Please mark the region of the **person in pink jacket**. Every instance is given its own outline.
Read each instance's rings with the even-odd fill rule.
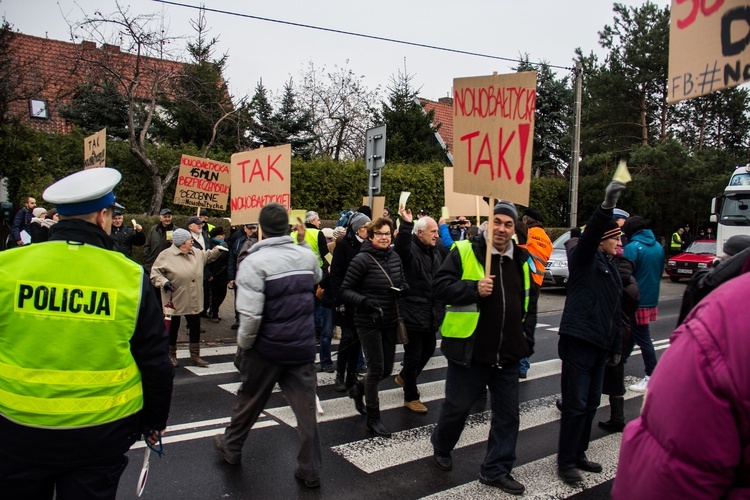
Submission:
[[[671,336],[671,345],[662,356],[649,384],[641,417],[627,425],[623,435],[617,473],[612,492],[613,499],[675,498],[750,498],[750,371],[746,362],[750,357],[750,310],[746,302],[750,286],[750,273],[746,273],[722,285],[700,302]]]

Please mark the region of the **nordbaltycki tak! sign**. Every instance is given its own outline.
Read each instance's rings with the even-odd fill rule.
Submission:
[[[245,224],[257,222],[260,211],[264,205],[274,202],[281,204],[290,211],[291,144],[281,146],[257,149],[251,151],[233,154],[231,158],[232,166],[232,194],[230,202],[232,224]]]
[[[219,162],[204,158],[182,155],[174,200],[174,204],[218,210],[225,210],[231,181],[230,167],[228,163]]]
[[[488,196],[528,206],[529,196],[536,101],[536,71],[519,73],[454,79],[454,157],[453,190],[460,193]]]

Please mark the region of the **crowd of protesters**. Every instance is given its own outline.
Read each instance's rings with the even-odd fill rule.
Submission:
[[[150,280],[149,291],[166,317],[168,359],[177,368],[177,337],[183,315],[188,327],[190,363],[201,368],[210,364],[200,357],[201,318],[220,323],[219,311],[229,289],[234,290],[235,319],[224,326],[238,332],[237,365],[242,381],[229,428],[214,439],[214,447],[231,465],[240,463],[243,443],[277,381],[297,416],[301,443],[295,477],[311,488],[320,486],[320,439],[314,412],[316,370],[335,374],[334,390],[347,393],[369,432],[386,439],[392,435],[380,414],[379,384],[390,375],[403,390],[404,408],[419,415],[429,412],[421,400],[418,379],[442,337],[441,349],[448,361],[444,402],[431,437],[434,466],[443,471],[453,470],[453,451],[476,400],[490,395],[491,421],[487,453],[480,467],[480,482],[512,494],[522,494],[526,487],[512,477],[519,427],[519,379],[526,378],[534,348],[537,302],[551,248],[541,211],[528,207],[521,218],[514,204],[498,201],[488,222],[474,226],[466,216],[435,220],[423,209],[415,214],[402,205],[396,213],[373,214],[367,205],[345,213],[335,227],[323,227],[318,212],[308,211],[303,220],[290,220],[280,204],[264,208],[259,222],[228,229],[208,224],[205,209],[189,219],[184,228],[173,225],[171,209],[161,209],[158,223],[146,231],[134,221],[125,225],[120,205],[112,209],[109,246],[133,260],[133,246],[142,246],[142,267]],[[658,364],[648,324],[657,320],[659,291],[665,256],[646,220],[616,207],[625,185],[613,180],[584,228],[574,228],[566,246],[570,276],[559,333],[558,353],[562,362],[558,475],[563,482],[576,486],[584,481],[581,470],[597,474],[604,469],[586,455],[594,417],[603,394],[609,395],[610,419],[598,423],[607,432],[625,432],[622,453],[627,462],[618,473],[613,493],[619,498],[632,497],[636,482],[642,494],[680,492],[688,497],[700,487],[719,496],[747,490],[747,465],[737,459],[749,449],[742,428],[733,429],[729,406],[741,414],[750,414],[742,389],[729,383],[719,391],[686,391],[672,376],[677,372],[695,388],[725,383],[740,368],[730,355],[746,346],[725,318],[739,324],[747,309],[720,302],[748,283],[741,275],[750,269],[750,237],[730,238],[716,267],[698,273],[687,287],[672,347]],[[56,209],[45,210],[29,196],[14,219],[8,246],[19,247],[55,240]],[[628,389],[651,394],[640,417],[626,427],[624,365],[636,344],[643,354],[646,375]],[[705,413],[692,430],[675,435],[666,423],[674,409],[685,406]],[[673,253],[692,241],[687,224],[673,235],[668,246]],[[730,441],[721,447],[711,446],[713,428]],[[402,367],[394,367],[397,342],[405,343]],[[684,457],[702,455],[697,450],[714,450],[689,464]],[[658,473],[655,460],[672,473]],[[337,329],[339,342],[336,350],[332,339]]]

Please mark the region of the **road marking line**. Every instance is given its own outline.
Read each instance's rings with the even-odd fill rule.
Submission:
[[[601,464],[603,468],[602,473],[591,473],[580,471],[584,479],[582,486],[571,486],[564,483],[557,475],[556,455],[551,455],[512,469],[512,476],[526,487],[523,498],[564,499],[608,481],[614,478],[617,468],[621,438],[621,433],[613,433],[602,438],[591,441],[587,453],[588,458]],[[478,480],[449,489],[422,498],[436,500],[462,498],[518,498],[503,492],[497,488],[481,484]]]
[[[222,427],[207,430],[175,435],[167,434],[162,439],[163,445],[199,439],[212,436],[223,432],[223,425],[229,423],[230,417],[220,419],[214,419],[217,423],[209,425],[222,425]],[[253,430],[268,427],[277,426],[280,424],[272,420],[266,420],[262,421],[257,421],[252,428]],[[132,450],[146,447],[144,441],[137,441],[130,449]],[[168,427],[166,431],[174,430],[174,427]],[[193,424],[194,428],[200,426]]]

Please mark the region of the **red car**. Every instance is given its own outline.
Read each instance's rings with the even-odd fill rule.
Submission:
[[[716,257],[716,240],[698,240],[690,244],[684,253],[669,258],[666,268],[666,272],[673,282],[677,282],[682,278],[691,278],[697,270],[711,267]]]

